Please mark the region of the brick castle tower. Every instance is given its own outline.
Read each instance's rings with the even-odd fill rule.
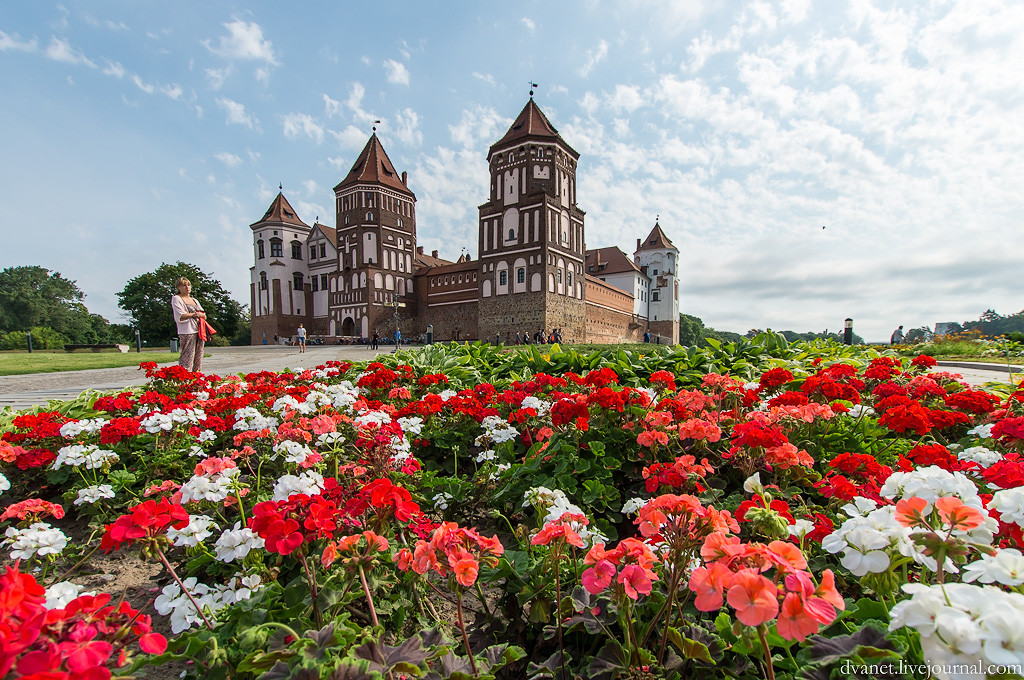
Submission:
[[[504,136],[489,148],[490,199],[479,207],[479,313],[479,338],[492,340],[499,335],[503,342],[518,334],[560,328],[564,339],[580,342],[586,337],[585,312],[585,277],[584,212],[576,206],[576,169],[579,156],[560,136],[531,97]]]
[[[329,313],[335,322],[336,333],[343,336],[370,337],[376,328],[384,336],[394,332],[395,307],[390,305],[397,301],[407,306],[399,309],[402,318],[407,319],[416,311],[408,306],[413,303],[414,258],[416,253],[415,196],[408,188],[406,172],[398,174],[374,132],[344,179],[335,188],[338,268],[331,278]]]

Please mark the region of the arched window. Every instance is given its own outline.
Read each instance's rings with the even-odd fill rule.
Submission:
[[[517,284],[524,284],[526,276],[526,270],[523,266],[517,269]]]
[[[270,241],[270,253],[271,257],[283,257],[283,241],[279,238],[272,238]]]
[[[367,212],[365,218],[368,222],[373,220],[372,212]]]
[[[265,291],[268,287],[268,281],[266,272],[260,272],[260,289]]]
[[[257,241],[257,255],[258,259],[264,259],[265,255],[264,248],[264,243],[262,239]]]
[[[515,238],[515,230],[513,229],[509,229],[508,233],[507,240],[514,240]]]
[[[506,286],[508,282],[507,270],[502,269],[499,273],[499,286]]]

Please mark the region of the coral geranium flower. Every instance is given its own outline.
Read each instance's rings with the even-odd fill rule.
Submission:
[[[910,497],[912,498],[902,499],[896,503],[895,518],[898,523],[906,527],[927,527],[928,523],[924,516],[924,512],[928,504],[925,499],[918,497]]]
[[[984,523],[984,516],[981,511],[976,508],[967,505],[959,498],[951,496],[938,498],[935,502],[935,507],[943,521],[954,529],[962,531],[969,531]]]
[[[625,566],[618,575],[617,582],[623,585],[626,595],[632,599],[637,601],[639,595],[649,595],[652,589],[652,579],[658,579],[654,573],[635,564]]]
[[[707,612],[719,609],[724,604],[723,593],[731,584],[733,574],[723,563],[715,562],[705,567],[700,567],[694,570],[689,581],[689,587],[696,595],[694,604],[698,610]]]
[[[603,558],[593,566],[584,571],[581,578],[582,584],[586,590],[592,594],[597,594],[604,591],[610,584],[616,573],[616,567],[609,561]]]
[[[476,581],[479,570],[479,564],[473,557],[468,556],[456,561],[453,566],[455,577],[457,582],[464,587],[472,586]]]
[[[744,570],[734,575],[733,584],[729,589],[727,595],[728,602],[737,611],[737,619],[745,625],[755,627],[773,619],[779,613],[778,590],[773,582],[751,570]]]

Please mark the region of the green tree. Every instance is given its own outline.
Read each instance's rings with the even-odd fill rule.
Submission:
[[[110,331],[105,328],[110,325],[100,315],[91,315],[82,301],[85,296],[74,281],[67,279],[60,274],[39,266],[17,266],[0,270],[0,333],[15,331],[23,332],[34,327],[50,328],[76,343],[88,343],[107,342],[101,338]]]
[[[679,325],[680,331],[679,343],[684,346],[695,346],[699,347],[703,345],[704,331],[704,325],[702,320],[698,317],[686,314],[680,314],[680,321]]]
[[[173,286],[176,279],[183,276],[189,279],[192,285],[192,296],[200,302],[207,313],[209,323],[226,338],[235,337],[243,307],[231,298],[219,282],[194,265],[178,261],[174,264],[162,263],[156,270],[142,274],[130,280],[118,295],[118,305],[128,315],[131,327],[140,329],[141,339],[150,344],[162,344],[178,334],[170,309],[170,300],[177,292]]]
[[[70,342],[68,338],[49,327],[34,327],[30,329],[32,336],[33,349],[60,349]],[[26,332],[22,331],[11,331],[5,334],[0,335],[0,350],[27,350],[28,340]]]

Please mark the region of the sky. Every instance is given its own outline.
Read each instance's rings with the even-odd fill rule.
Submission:
[[[239,301],[248,304],[252,243],[250,224],[261,217],[281,186],[303,221],[334,223],[332,187],[346,175],[374,125],[390,157],[417,196],[418,245],[453,260],[466,248],[477,257],[477,208],[488,196],[487,148],[503,135],[537,83],[535,99],[567,143],[580,153],[577,190],[589,247],[617,246],[630,254],[657,220],[680,251],[680,309],[721,330],[838,330],[848,316],[865,340],[885,340],[893,330],[975,319],[989,307],[1007,315],[1024,309],[1024,2],[984,0],[888,2],[857,0],[755,2],[623,0],[500,3],[452,2],[159,3],[106,0],[56,3],[41,1],[0,3],[0,206],[0,268],[38,264],[78,282],[90,310],[121,323],[116,295],[129,279],[167,262],[187,261],[212,274]]]

